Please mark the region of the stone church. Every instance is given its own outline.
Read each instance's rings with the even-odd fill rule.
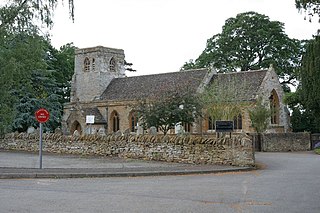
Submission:
[[[215,81],[218,81],[227,83],[230,78],[238,79],[239,82],[245,82],[251,86],[245,91],[241,99],[254,105],[258,97],[262,97],[263,102],[267,103],[275,113],[270,117],[269,122],[268,132],[285,132],[290,131],[289,117],[289,113],[282,100],[284,93],[278,79],[277,75],[272,67],[266,70],[261,70],[230,73],[218,73],[214,70],[208,69],[201,69],[160,74],[148,75],[132,77],[126,77],[125,72],[125,55],[123,50],[99,46],[90,48],[77,49],[75,53],[75,70],[71,84],[71,98],[70,102],[64,106],[64,112],[62,120],[62,129],[65,134],[73,134],[76,130],[81,134],[93,134],[99,132],[111,133],[119,131],[124,132],[129,130],[133,132],[137,131],[138,120],[131,106],[138,100],[147,99],[155,94],[159,91],[171,91],[177,88],[186,88],[195,93],[201,93],[205,86]],[[211,133],[215,131],[214,122],[210,117],[204,115],[199,121],[191,125],[184,126],[184,131],[192,133]],[[251,125],[249,114],[247,109],[242,109],[242,111],[234,121],[234,127],[235,131],[249,133],[254,131]]]

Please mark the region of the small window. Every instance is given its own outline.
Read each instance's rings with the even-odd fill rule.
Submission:
[[[215,130],[215,121],[210,115],[208,118],[208,130]]]
[[[118,113],[115,111],[112,113],[111,119],[112,123],[112,128],[113,132],[117,132],[120,128],[119,129],[120,125],[120,121]]]
[[[92,62],[92,69],[94,72],[95,68],[95,59],[93,57]]]
[[[86,57],[84,61],[84,71],[88,72],[89,70],[90,72],[90,62],[89,58]]]
[[[110,71],[111,72],[115,72],[116,70],[116,62],[114,58],[111,58],[109,65]]]
[[[129,121],[130,127],[131,132],[136,132],[137,121],[138,121],[137,117],[135,112],[131,112],[129,117]]]

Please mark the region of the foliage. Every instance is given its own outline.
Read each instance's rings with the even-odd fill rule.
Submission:
[[[250,110],[249,111],[249,115],[252,123],[253,129],[254,127],[258,134],[262,133],[267,129],[269,121],[268,119],[270,118],[270,110],[264,106],[264,105],[261,98],[258,98],[258,100],[254,108]]]
[[[227,75],[228,79],[227,82],[225,81],[222,82],[218,77],[209,85],[201,95],[201,99],[203,103],[206,107],[207,113],[210,116],[215,120],[232,120],[236,117],[241,113],[241,108],[247,103],[243,99],[245,93],[249,88],[246,82],[241,81],[244,79],[238,79],[233,75],[229,74],[231,75]]]
[[[305,14],[309,17],[309,21],[311,21],[313,16],[317,14],[318,14],[319,18],[319,22],[320,20],[320,0],[295,0],[296,4],[296,8],[300,10],[304,10]]]
[[[284,33],[284,24],[277,21],[270,21],[269,17],[253,12],[239,13],[235,18],[231,18],[227,19],[220,34],[217,34],[207,40],[206,48],[196,60],[185,64],[182,68],[183,70],[193,68],[200,68],[213,66],[222,72],[228,72],[252,70],[267,68],[273,64],[279,77],[283,79],[283,84],[293,84],[295,79],[295,69],[299,64],[303,48],[299,40],[291,39]]]
[[[11,32],[24,31],[28,29],[34,28],[35,24],[35,20],[39,20],[40,22],[44,24],[48,27],[51,27],[53,23],[52,19],[53,17],[53,13],[59,1],[60,0],[7,0],[5,4],[0,8],[0,31],[6,30]],[[69,6],[70,16],[73,20],[74,16],[74,5],[73,0],[68,0]]]
[[[48,69],[52,71],[52,74],[58,85],[59,89],[57,93],[61,98],[60,103],[63,104],[70,101],[71,81],[72,76],[74,72],[74,63],[75,47],[73,43],[69,43],[65,45],[64,45],[58,50],[53,47],[49,44],[49,51],[47,55],[47,57]]]
[[[197,117],[201,116],[201,111],[202,107],[197,97],[187,92],[172,91],[165,93],[160,97],[155,98],[151,100],[143,100],[133,109],[137,112],[139,119],[139,123],[145,128],[149,128],[153,126],[159,129],[165,134],[171,129],[174,128],[177,123],[181,122],[186,124],[190,124],[194,122]]]
[[[311,115],[314,120],[312,123],[314,124],[313,131],[320,131],[320,116],[319,118],[320,110],[320,53],[320,36],[315,36],[314,40],[310,41],[307,47],[306,53],[304,55],[302,59],[302,64],[300,70],[300,74],[301,84],[299,85],[298,92],[301,98],[301,103],[304,109]]]

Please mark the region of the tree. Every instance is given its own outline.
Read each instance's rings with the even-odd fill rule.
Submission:
[[[267,68],[273,63],[278,75],[283,80],[282,84],[293,84],[296,77],[295,70],[299,64],[301,56],[302,48],[299,41],[294,39],[290,39],[284,32],[284,24],[277,21],[270,21],[269,17],[253,12],[239,13],[235,18],[231,18],[227,19],[221,33],[215,35],[211,38],[207,40],[207,44],[205,49],[199,57],[193,62],[186,63],[181,69],[197,68],[201,68],[213,66],[222,72],[228,72],[254,70],[258,69]]]
[[[48,69],[52,71],[52,74],[54,78],[58,85],[59,89],[58,93],[61,98],[60,103],[63,104],[70,101],[71,82],[72,76],[74,72],[74,63],[75,51],[76,47],[71,43],[67,43],[69,44],[64,45],[58,50],[53,47],[49,43],[49,51],[47,55],[47,59]]]
[[[168,92],[159,97],[152,99],[147,100],[143,100],[133,109],[137,112],[139,119],[139,123],[141,123],[144,128],[149,128],[153,126],[159,129],[165,134],[171,129],[174,128],[177,123],[181,122],[185,124],[191,124],[201,115],[201,111],[202,107],[198,99],[195,95],[192,95],[188,92],[183,93],[181,92],[175,91],[173,92]]]
[[[261,142],[262,141],[261,134],[266,130],[268,126],[269,120],[271,113],[269,109],[265,107],[263,103],[261,98],[258,98],[258,100],[256,104],[253,109],[249,110],[249,114],[252,124],[252,126],[256,131],[258,135],[258,143],[261,147]],[[260,146],[258,150],[262,150]]]
[[[296,4],[296,8],[300,11],[300,10],[304,10],[306,16],[309,16],[309,21],[311,21],[313,16],[317,14],[318,14],[319,18],[319,22],[320,20],[320,0],[295,0]]]
[[[59,1],[60,0],[8,0],[0,9],[0,31],[6,30],[11,31],[22,31],[26,29],[34,28],[35,24],[34,23],[35,20],[40,20],[40,22],[44,24],[48,27],[51,27],[53,23],[52,19],[54,11]],[[71,18],[74,19],[74,4],[73,0],[68,0],[70,15]]]
[[[305,110],[312,115],[315,120],[315,130],[320,132],[320,116],[319,118],[320,112],[320,36],[316,36],[312,41],[310,41],[305,54],[302,59],[302,64],[300,70],[300,75],[301,83],[299,86],[298,91],[301,96],[301,102]]]
[[[205,89],[201,96],[202,101],[204,106],[206,106],[207,113],[212,119],[217,120],[232,120],[240,114],[242,109],[247,103],[244,97],[247,90],[251,89],[250,88],[245,81],[245,79],[239,78],[235,78],[237,77],[231,74],[225,76],[227,80],[221,80],[219,75],[215,77],[214,81],[208,86]]]

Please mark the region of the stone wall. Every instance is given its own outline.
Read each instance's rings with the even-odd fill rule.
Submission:
[[[261,145],[262,150],[260,151],[271,152],[278,152],[299,151],[305,151],[310,150],[310,133],[305,132],[307,133],[301,132],[303,133],[271,133],[263,134],[263,141]],[[257,140],[257,136],[253,136],[253,141]]]
[[[58,134],[43,134],[43,151],[51,153],[77,154],[84,155],[117,156],[125,158],[136,158],[148,160],[152,160],[198,164],[219,164],[239,166],[254,166],[255,163],[252,139],[244,135],[238,136],[231,138],[222,138],[218,139],[210,137],[204,138],[196,136],[163,136],[159,135],[155,136],[147,135],[137,136],[131,135],[125,136],[109,135],[105,136],[91,135],[87,135],[78,137],[70,136],[65,136]],[[34,152],[38,151],[39,136],[35,134],[28,134],[24,133],[16,134],[12,134],[5,135],[5,138],[0,140],[0,149],[13,150],[20,150]]]

